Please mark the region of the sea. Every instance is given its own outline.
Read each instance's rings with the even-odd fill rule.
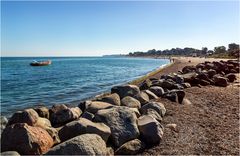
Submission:
[[[168,59],[135,58],[127,57],[50,57],[46,58],[42,57],[37,58],[27,57],[1,57],[1,115],[8,116],[14,112],[20,110],[41,105],[49,106],[60,103],[76,105],[82,100],[95,96],[103,92],[108,92],[113,86],[126,83],[140,77],[169,63]],[[29,64],[34,60],[48,60],[52,60],[52,64],[48,66],[42,66],[34,67]]]

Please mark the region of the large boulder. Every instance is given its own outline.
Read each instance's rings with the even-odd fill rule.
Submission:
[[[31,109],[26,109],[22,111],[18,111],[12,115],[12,116],[9,120],[7,125],[11,125],[17,123],[26,123],[31,126],[34,126],[36,123],[39,117],[37,112],[35,110]]]
[[[85,111],[81,116],[81,118],[84,118],[89,120],[92,121],[94,117],[94,114],[93,114],[89,112]]]
[[[165,106],[161,103],[159,102],[149,102],[149,103],[144,105],[144,106],[141,107],[140,112],[143,114],[148,114],[147,111],[148,113],[148,109],[150,109],[154,110],[160,115],[161,115],[162,118],[165,114],[166,112]]]
[[[152,117],[147,115],[144,115],[139,118],[138,119],[138,126],[140,133],[140,134],[144,141],[145,142],[150,146],[160,143],[161,140],[163,136],[163,128],[159,122]]]
[[[121,104],[122,106],[126,106],[132,108],[136,108],[140,109],[141,105],[141,103],[136,99],[130,96],[128,96],[124,97],[121,101]]]
[[[72,121],[76,119],[78,119],[82,112],[80,108],[78,107],[69,108],[65,105],[64,104],[60,104],[58,105],[53,105],[52,109],[50,109],[50,120],[52,124],[52,125],[59,126],[60,126],[68,122]]]
[[[106,155],[107,153],[106,143],[104,141],[99,135],[95,134],[84,134],[75,137],[62,143],[57,145],[45,154],[48,155]]]
[[[72,138],[79,135],[89,133],[93,134],[97,134],[102,137],[102,139],[106,142],[107,142],[109,135],[110,137],[111,132],[109,127],[102,123],[95,123],[89,120],[84,118],[80,118],[79,120],[73,121],[69,123],[66,124],[63,128],[59,130],[59,134],[61,141],[64,141]]]
[[[116,147],[118,147],[130,140],[135,139],[139,136],[139,131],[137,127],[136,121],[137,119],[136,114],[127,107],[122,106],[120,107],[115,107],[108,109],[103,110],[99,110],[95,115],[95,119],[96,121],[105,123],[106,125],[110,127],[111,131],[111,135],[110,137]]]
[[[49,119],[49,109],[46,107],[42,106],[40,107],[34,108],[34,109],[38,114],[39,116],[45,118]]]
[[[136,99],[143,105],[149,102],[149,97],[146,93],[141,91],[140,94],[135,95],[134,98]]]
[[[227,78],[216,75],[213,77],[214,82],[216,86],[226,87],[228,84],[228,79]]]
[[[207,71],[207,74],[209,78],[211,78],[218,73],[215,71],[217,70],[211,69]]]
[[[163,96],[164,92],[163,88],[158,86],[154,86],[149,89],[149,90],[155,94],[155,95],[159,97]]]
[[[144,80],[139,86],[140,90],[145,90],[150,88],[152,84],[152,81],[148,79]]]
[[[40,127],[44,129],[48,128],[46,127],[51,127],[51,124],[49,120],[45,118],[39,117],[35,125],[36,127]]]
[[[81,110],[83,112],[85,112],[86,107],[91,104],[92,101],[88,100],[86,101],[81,101],[78,106]]]
[[[185,92],[183,90],[179,90],[173,89],[175,90],[172,90],[165,94],[164,97],[174,102],[177,102],[181,104],[185,96]]]
[[[45,129],[52,138],[53,139],[53,143],[56,144],[60,143],[61,141],[58,134],[58,130],[52,127],[49,127],[45,128]]]
[[[173,81],[168,80],[164,80],[161,84],[161,87],[164,89],[171,89],[169,90],[173,89],[177,89],[175,88],[177,87]]]
[[[118,155],[133,155],[137,154],[142,151],[144,150],[145,146],[145,144],[138,139],[134,139],[134,140],[129,141],[124,144],[115,151],[115,154]]]
[[[100,101],[112,104],[113,105],[121,106],[119,105],[121,104],[119,95],[116,93],[113,94],[111,94],[98,99],[96,100]]]
[[[132,96],[136,95],[140,93],[140,91],[139,87],[138,87],[135,85],[124,85],[120,86],[116,86],[111,89],[111,93],[117,93],[120,97],[121,99],[125,97],[126,96]]]
[[[39,127],[34,127],[30,126],[25,123],[17,123],[6,127],[2,133],[1,144],[1,150],[4,151],[16,151],[21,154],[26,155],[38,155],[43,154],[49,150],[52,146],[53,144],[53,140],[46,130],[43,129]]]
[[[92,101],[91,103],[86,106],[86,111],[87,111],[94,114],[99,110],[103,109],[107,109],[112,107],[115,106],[109,103],[98,101]]]
[[[162,122],[162,118],[161,115],[155,110],[150,108],[148,109],[145,111],[144,111],[142,115],[146,115],[150,116],[154,118],[159,122],[161,123]]]
[[[58,131],[54,128],[52,127],[50,122],[49,120],[45,118],[39,117],[35,125],[35,127],[38,127],[42,128],[47,131],[52,138],[54,143],[55,144],[60,143],[60,140],[58,135]]]
[[[224,76],[228,79],[229,82],[233,82],[237,79],[235,74],[231,73],[228,74]]]
[[[144,90],[146,91],[142,91],[145,92],[147,94],[150,100],[153,99],[158,99],[158,96],[157,96],[152,92],[149,90]]]
[[[196,67],[194,66],[185,66],[182,70],[182,71],[184,74],[196,71]]]

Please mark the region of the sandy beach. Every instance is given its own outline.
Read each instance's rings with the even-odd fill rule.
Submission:
[[[161,154],[166,155],[184,155],[195,154],[218,155],[224,155],[228,154],[239,155],[239,79],[239,73],[235,82],[226,87],[209,86],[195,87],[184,89],[186,94],[185,98],[189,100],[189,103],[182,105],[162,98],[158,100],[165,105],[167,112],[164,118],[163,123],[164,126],[168,124],[176,124],[177,126],[176,132],[166,127],[164,130],[164,134],[163,139],[159,145],[147,150],[142,153],[144,155],[157,155]],[[187,65],[195,65],[207,61],[218,61],[222,59],[204,58],[181,57],[175,58],[175,62],[169,66],[162,69],[151,77],[160,78],[161,75],[176,72]]]

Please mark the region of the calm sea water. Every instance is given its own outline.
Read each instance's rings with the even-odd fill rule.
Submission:
[[[49,106],[56,103],[62,103],[77,104],[80,100],[94,96],[102,92],[109,91],[112,86],[130,81],[151,71],[161,66],[169,63],[169,61],[164,59],[129,58],[121,57],[116,58],[98,57],[74,57],[50,58],[53,61],[51,66],[33,67],[28,64],[33,60],[45,60],[49,58],[25,58],[19,57],[11,58],[1,57],[1,111],[2,115],[9,115],[14,111],[19,110],[41,104]]]

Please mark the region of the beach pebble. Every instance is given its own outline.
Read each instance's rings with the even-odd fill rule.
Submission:
[[[25,123],[18,123],[6,127],[2,133],[1,144],[1,150],[4,151],[17,151],[19,154],[24,155],[38,155],[43,154],[49,150],[52,147],[53,143],[54,145],[53,140],[46,130],[43,129],[39,127],[34,127],[30,126]]]
[[[100,101],[112,104],[113,105],[120,106],[120,104],[121,104],[119,95],[116,93],[112,94],[111,94],[98,99],[96,100]]]
[[[175,124],[168,124],[164,127],[171,129],[173,131],[177,131],[177,125]]]
[[[141,103],[136,99],[132,97],[128,96],[124,97],[121,101],[121,105],[123,106],[127,106],[127,107],[140,109],[141,107]]]
[[[117,93],[120,97],[121,99],[125,97],[126,96],[132,96],[132,97],[140,93],[140,90],[138,86],[134,85],[123,85],[121,86],[116,86],[111,89],[111,93]]]
[[[145,144],[141,141],[139,139],[136,139],[129,141],[125,143],[116,150],[115,153],[117,155],[133,155],[137,154],[142,151],[144,150],[145,146]]]
[[[161,140],[163,136],[163,129],[161,125],[157,120],[152,117],[147,115],[144,115],[137,119],[138,126],[140,133],[141,137],[143,138],[144,142],[150,146],[160,143]]]
[[[111,132],[109,127],[103,123],[95,123],[89,120],[84,118],[81,118],[77,120],[66,124],[63,128],[59,130],[59,136],[62,142],[63,141],[64,141],[72,138],[79,135],[88,133],[91,134],[97,134],[102,137],[102,139],[106,142],[107,142],[109,135],[110,137]]]
[[[95,115],[95,120],[98,122],[102,122],[109,126],[111,130],[111,135],[110,137],[112,141],[116,147],[119,147],[126,142],[130,140],[135,139],[139,136],[139,132],[136,121],[137,119],[136,114],[127,107],[122,106],[120,107],[114,107],[109,109],[99,110]]]
[[[165,115],[166,111],[165,107],[162,103],[158,102],[150,102],[141,107],[140,112],[143,114],[148,114],[148,110],[150,109],[154,110],[162,117]]]
[[[18,111],[12,115],[12,116],[9,120],[7,125],[11,125],[17,123],[26,123],[31,126],[34,126],[36,123],[39,117],[37,112],[35,110],[31,109],[26,109],[22,111]]]
[[[106,144],[102,138],[99,135],[95,134],[84,134],[75,137],[62,143],[57,145],[51,149],[45,154],[48,155],[106,155],[107,153],[107,149]]]

